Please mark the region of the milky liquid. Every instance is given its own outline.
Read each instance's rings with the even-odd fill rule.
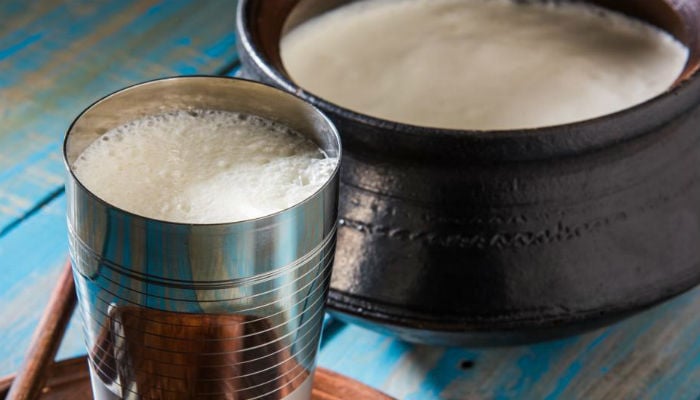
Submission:
[[[147,117],[113,129],[91,144],[74,162],[73,167],[77,179],[92,192],[107,202],[130,212],[151,218],[180,223],[216,223],[231,222],[264,216],[292,206],[313,194],[329,179],[337,163],[337,158],[329,158],[310,140],[279,124],[254,116],[221,111],[193,110]]]
[[[506,0],[373,0],[352,3],[313,19],[293,29],[281,42],[281,54],[286,70],[301,87],[329,101],[359,112],[394,121],[441,128],[494,130],[539,127],[579,121],[615,112],[643,102],[666,91],[681,73],[688,57],[688,49],[668,34],[642,22],[592,6],[571,3],[517,2]]]

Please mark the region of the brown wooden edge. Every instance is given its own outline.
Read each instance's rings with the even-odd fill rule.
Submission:
[[[50,368],[54,361],[56,353],[59,347],[68,324],[71,318],[76,302],[75,287],[70,262],[66,262],[63,268],[44,312],[35,330],[25,358],[17,373],[6,397],[11,400],[33,400],[39,398]]]
[[[88,365],[86,356],[78,357],[58,362],[53,361],[76,303],[75,290],[70,263],[67,262],[63,270],[42,318],[37,327],[24,363],[17,374],[0,378],[0,399],[6,399],[10,394],[16,399],[27,400],[37,398],[48,400],[92,400],[92,395]],[[394,399],[370,387],[350,378],[323,368],[317,368],[314,378],[312,393],[312,400],[391,400]]]
[[[92,400],[88,365],[86,357],[82,356],[55,363],[48,372],[47,384],[42,391],[41,399],[48,400]],[[346,376],[321,368],[317,368],[314,378],[312,400],[393,400],[393,398]],[[15,376],[0,377],[0,399],[4,399]]]

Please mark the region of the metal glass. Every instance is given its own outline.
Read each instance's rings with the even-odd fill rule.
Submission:
[[[68,226],[73,267],[96,399],[183,399],[188,398],[271,399],[309,399],[335,245],[338,189],[338,167],[323,188],[300,203],[269,216],[240,222],[213,224],[182,224],[149,219],[118,208],[94,195],[77,180],[70,167],[85,148],[110,129],[135,119],[176,110],[201,109],[222,110],[253,114],[282,123],[311,139],[330,156],[340,157],[341,148],[338,133],[330,121],[313,106],[289,94],[261,84],[238,79],[217,77],[178,77],[148,82],[118,91],[93,104],[74,121],[64,140],[64,155],[67,171]]]

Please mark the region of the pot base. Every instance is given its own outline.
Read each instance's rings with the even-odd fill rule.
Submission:
[[[359,326],[410,343],[422,345],[457,347],[480,347],[525,345],[560,339],[586,333],[618,322],[671,299],[695,287],[696,283],[677,292],[640,306],[633,306],[627,309],[618,309],[602,310],[597,313],[584,316],[569,315],[566,319],[530,321],[514,323],[512,327],[504,328],[502,322],[497,324],[481,322],[477,326],[473,323],[445,322],[435,323],[435,321],[386,313],[376,302],[371,302],[331,289],[327,303],[327,311],[335,318],[341,321]]]

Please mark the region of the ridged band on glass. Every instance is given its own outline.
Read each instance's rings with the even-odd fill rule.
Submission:
[[[269,216],[247,221],[216,224],[179,224],[146,218],[115,207],[94,195],[75,178],[70,166],[80,153],[109,129],[138,118],[174,110],[211,109],[249,113],[280,122],[315,141],[328,155],[340,157],[340,143],[336,130],[326,117],[312,106],[288,94],[261,84],[236,79],[212,77],[182,77],[148,82],[115,93],[95,103],[76,119],[65,137],[64,154],[68,173],[67,186],[69,241],[90,363],[97,396],[129,398],[189,398],[231,395],[240,398],[280,399],[310,388],[307,382],[313,373],[335,245],[337,209],[338,170],[318,192],[298,204]]]

